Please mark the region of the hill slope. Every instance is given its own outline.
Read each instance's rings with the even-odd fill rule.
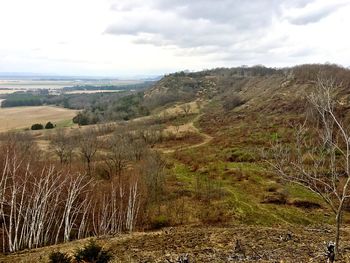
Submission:
[[[333,216],[321,198],[306,189],[283,181],[276,175],[267,162],[271,145],[277,138],[287,143],[292,143],[293,126],[305,119],[309,107],[305,96],[314,88],[315,82],[320,73],[334,77],[336,82],[343,84],[334,92],[346,116],[348,107],[350,71],[330,65],[305,65],[299,67],[278,70],[261,67],[247,68],[218,69],[194,73],[177,73],[166,76],[153,87],[137,95],[137,106],[145,107],[151,115],[123,123],[123,129],[141,125],[139,129],[154,129],[168,135],[154,142],[152,148],[160,151],[166,161],[166,174],[164,186],[158,204],[150,204],[138,228],[150,231],[114,237],[100,241],[112,249],[119,262],[164,262],[168,256],[174,262],[179,255],[188,252],[195,263],[213,260],[213,262],[227,262],[230,257],[234,261],[236,240],[243,240],[249,261],[261,259],[267,262],[284,259],[288,262],[304,262],[309,259],[322,257],[324,241],[332,240],[330,232]],[[25,260],[27,254],[4,257],[8,262]],[[34,260],[41,256],[46,260],[43,255],[57,247],[39,250],[33,253]],[[71,251],[77,244],[76,243],[59,246],[63,250]],[[155,229],[170,226],[175,228],[154,232]],[[350,223],[349,214],[345,213],[344,224]],[[292,235],[292,240],[284,240],[288,232]]]

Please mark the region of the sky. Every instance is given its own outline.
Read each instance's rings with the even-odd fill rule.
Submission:
[[[71,75],[121,76],[134,75],[154,75],[183,70],[194,71],[211,68],[261,64],[273,67],[281,67],[307,63],[336,63],[347,67],[350,66],[350,0],[117,0],[0,0],[0,72],[26,72],[48,74]]]

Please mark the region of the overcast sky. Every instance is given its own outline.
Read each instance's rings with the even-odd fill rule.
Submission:
[[[263,64],[276,67],[306,63],[322,63],[329,62],[350,66],[350,0],[0,0],[0,72],[27,72],[51,74],[80,75],[115,75],[158,74],[186,69],[197,70],[216,67]]]

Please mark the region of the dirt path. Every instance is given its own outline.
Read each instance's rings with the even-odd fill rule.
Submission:
[[[207,144],[213,140],[213,137],[207,134],[200,131],[194,124],[195,122],[199,120],[202,115],[198,115],[197,117],[190,122],[180,126],[179,129],[179,131],[183,132],[184,131],[190,131],[195,132],[199,134],[203,137],[203,141],[199,143],[187,146],[181,147],[180,150],[193,149],[194,148],[200,147]],[[179,150],[180,149],[167,149],[165,150],[161,149],[162,152],[167,154],[169,153],[173,153],[177,150]]]

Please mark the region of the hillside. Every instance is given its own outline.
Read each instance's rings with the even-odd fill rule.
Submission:
[[[96,127],[94,140],[101,142],[88,173],[103,183],[95,198],[100,198],[111,182],[117,183],[108,165],[108,152],[114,150],[112,142],[121,149],[127,148],[124,141],[132,145],[131,149],[136,158],[127,156],[116,179],[123,180],[136,175],[140,182],[146,177],[140,193],[140,214],[135,225],[136,233],[130,235],[112,231],[100,236],[104,238],[99,241],[112,250],[118,262],[174,262],[180,254],[189,253],[192,262],[234,262],[243,257],[249,262],[253,261],[270,262],[284,260],[288,262],[306,262],[312,258],[318,263],[323,256],[324,242],[332,240],[334,217],[331,210],[320,196],[296,184],[288,183],[279,177],[269,163],[272,159],[271,148],[277,140],[289,145],[294,145],[293,129],[311,115],[307,95],[315,89],[315,82],[320,74],[333,77],[338,86],[334,93],[340,106],[339,110],[346,120],[349,107],[349,70],[332,65],[305,65],[297,67],[284,69],[270,69],[265,67],[217,69],[194,73],[178,73],[167,75],[152,87],[124,101],[122,110],[134,109],[133,120],[116,122],[103,126],[87,126],[77,131],[87,131],[92,127]],[[26,253],[2,257],[3,262],[35,262],[38,258],[46,262],[47,252],[59,249],[70,251],[82,242],[72,243],[35,250],[31,253],[31,259],[26,261]],[[55,133],[34,133],[34,140],[50,145]],[[84,165],[77,154],[80,146],[75,146],[72,156],[74,170],[83,169]],[[235,250],[237,239],[242,241],[247,254]],[[345,212],[343,220],[347,232],[350,221],[350,214]],[[46,154],[55,161],[55,151],[46,149]],[[83,132],[74,135],[75,129],[70,129],[67,136],[83,136]],[[348,249],[344,242],[344,255],[348,256]],[[148,114],[141,114],[138,109],[143,109]],[[124,154],[120,150],[112,154]],[[112,140],[119,135],[117,142]]]
[[[183,255],[188,255],[189,262],[213,262],[217,263],[234,262],[305,262],[324,262],[324,242],[330,231],[326,228],[304,228],[296,229],[292,227],[281,228],[242,226],[230,227],[212,227],[186,226],[188,227],[166,228],[160,231],[148,232],[138,232],[131,234],[124,234],[113,237],[103,238],[96,241],[104,247],[102,248],[111,250],[115,258],[111,262],[120,263],[138,262],[178,263]],[[48,262],[48,254],[54,251],[61,251],[72,255],[77,249],[82,247],[89,241],[83,240],[57,246],[44,248],[5,257],[0,257],[0,262],[7,262],[11,263],[20,262],[32,263],[41,262]],[[343,261],[350,260],[349,255]],[[344,239],[349,240],[347,234]]]

